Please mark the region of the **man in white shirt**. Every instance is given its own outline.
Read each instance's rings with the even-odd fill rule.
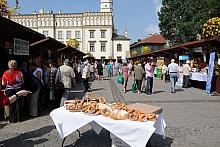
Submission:
[[[183,65],[183,86],[181,87],[186,88],[190,87],[189,86],[189,78],[191,69],[190,65],[189,67],[190,61],[188,60],[187,59],[186,64]]]
[[[177,77],[179,70],[178,64],[176,64],[174,59],[172,59],[170,64],[168,66],[168,70],[170,75],[171,89],[171,93],[175,93],[176,92],[175,88],[177,80]]]
[[[64,90],[60,104],[60,106],[63,106],[64,105],[64,101],[68,99],[69,98],[70,90],[72,87],[72,80],[74,77],[74,75],[73,68],[69,66],[70,61],[68,60],[70,59],[65,59],[64,64],[65,65],[60,66],[57,71],[55,83],[57,83],[59,79],[59,82],[62,82],[64,85]]]

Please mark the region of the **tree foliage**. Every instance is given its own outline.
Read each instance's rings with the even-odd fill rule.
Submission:
[[[133,51],[132,52],[132,57],[136,57],[138,54],[139,53],[135,50]]]
[[[147,46],[143,47],[141,50],[141,54],[143,55],[149,53],[150,53],[151,49]]]
[[[220,37],[220,19],[219,17],[215,17],[213,18],[208,20],[203,26],[203,31],[202,35],[204,35],[201,37],[205,38]]]
[[[177,44],[185,42],[194,40],[196,38],[197,34],[201,34],[202,32],[202,27],[205,22],[210,18],[220,16],[220,3],[216,0],[162,0],[162,5],[161,10],[158,14],[160,23],[159,22],[159,27],[161,31],[161,34],[171,41],[173,44]]]

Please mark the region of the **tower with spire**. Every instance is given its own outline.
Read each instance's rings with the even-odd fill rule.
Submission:
[[[113,0],[101,0],[100,8],[100,12],[113,12]]]

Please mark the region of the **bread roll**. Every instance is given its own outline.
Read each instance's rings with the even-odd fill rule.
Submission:
[[[115,110],[111,112],[110,117],[111,118],[117,120],[124,120],[128,118],[128,112],[124,110],[116,109]]]

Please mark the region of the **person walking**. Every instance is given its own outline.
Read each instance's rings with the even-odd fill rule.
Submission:
[[[138,93],[141,93],[141,89],[143,77],[145,73],[143,67],[142,69],[142,65],[139,63],[138,65],[134,67],[134,78],[136,82],[137,86],[137,89]]]
[[[70,90],[72,87],[72,80],[74,76],[73,69],[73,68],[69,66],[70,62],[69,59],[65,59],[64,61],[64,65],[60,66],[57,71],[55,82],[56,83],[58,83],[59,78],[61,83],[62,82],[64,85],[64,89],[60,104],[60,106],[63,106],[64,105],[64,101],[67,100],[68,100],[70,92]]]
[[[124,77],[124,82],[123,86],[124,90],[124,93],[126,93],[127,84],[129,75],[129,69],[127,65],[127,62],[124,62],[122,68],[121,68],[123,79]]]
[[[190,65],[190,61],[188,60],[187,59],[186,64],[183,65],[183,70],[182,68],[183,76],[183,86],[181,87],[185,88],[188,88],[189,86],[189,78],[191,69]]]
[[[84,62],[84,67],[82,76],[83,82],[85,88],[84,92],[85,92],[89,91],[90,93],[91,89],[89,85],[89,81],[90,73],[89,69],[88,62]]]
[[[111,77],[112,76],[111,73],[112,66],[109,61],[107,64],[107,71],[108,77]]]
[[[91,63],[90,68],[89,66],[90,73],[90,77],[93,79],[95,75],[94,72],[94,63]]]
[[[171,87],[171,93],[175,93],[176,92],[175,88],[177,80],[177,77],[179,73],[178,74],[179,70],[178,64],[175,63],[175,59],[172,59],[170,64],[168,65],[168,69],[170,77]]]
[[[101,61],[99,61],[98,65],[97,63],[97,69],[98,79],[99,81],[102,75],[103,77],[103,67]]]
[[[146,65],[145,66],[146,81],[146,85],[145,83],[146,87],[146,93],[149,97],[152,93],[153,85],[154,69],[155,70],[154,66],[152,66],[150,60],[148,60]]]
[[[49,98],[51,102],[53,108],[54,106],[55,105],[56,105],[55,89],[55,80],[57,72],[57,69],[52,61],[50,62],[49,63],[50,70],[49,81]]]
[[[164,63],[162,67],[162,81],[163,79],[165,83],[166,81],[166,77],[168,73],[166,72],[168,72],[168,68],[166,63]]]

